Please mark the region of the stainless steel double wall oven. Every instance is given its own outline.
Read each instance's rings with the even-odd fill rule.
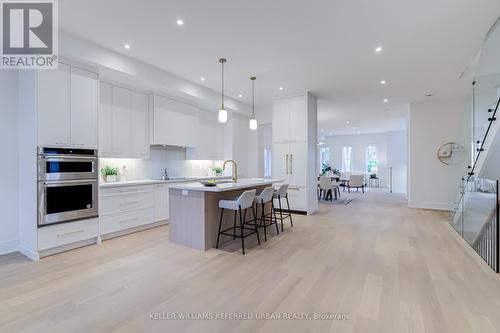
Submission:
[[[38,226],[40,227],[53,224],[98,217],[98,179],[99,179],[97,150],[86,149],[60,148],[38,147]]]

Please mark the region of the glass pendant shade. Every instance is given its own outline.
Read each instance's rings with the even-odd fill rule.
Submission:
[[[253,119],[250,119],[249,126],[250,130],[256,130],[258,126],[257,120],[255,118],[251,118]]]
[[[221,123],[226,123],[228,119],[227,111],[223,108],[221,108],[218,113],[218,121]]]

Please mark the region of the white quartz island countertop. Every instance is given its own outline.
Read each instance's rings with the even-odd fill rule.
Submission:
[[[128,180],[130,181],[120,181],[109,183],[103,182],[99,183],[99,188],[105,188],[127,186],[145,185],[158,184],[167,184],[184,183],[188,183],[196,181],[201,181],[211,179],[217,179],[217,181],[226,181],[231,180],[231,176],[223,176],[211,177],[203,176],[201,177],[191,177],[173,178],[168,180],[154,179]]]
[[[233,182],[230,180],[218,180],[216,186],[206,186],[199,182],[194,182],[171,185],[170,188],[172,190],[188,190],[192,191],[215,192],[221,192],[254,187],[267,185],[272,186],[274,182],[275,184],[284,181],[280,179],[247,178],[237,179],[237,182]]]

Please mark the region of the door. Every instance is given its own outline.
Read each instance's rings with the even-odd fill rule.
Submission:
[[[132,146],[131,157],[145,158],[149,157],[149,139],[148,130],[149,126],[148,95],[136,92],[132,92],[132,107],[131,111],[132,133]]]
[[[70,144],[70,66],[60,63],[57,70],[42,70],[38,71],[37,85],[38,97],[38,144],[41,146],[51,146],[68,147]]]
[[[113,95],[112,88],[109,84],[101,83],[100,86],[100,93],[99,116],[99,153],[101,157],[113,157],[112,136],[112,128],[113,120],[112,122],[113,108]]]
[[[289,98],[290,123],[290,138],[292,142],[303,142],[307,141],[308,113],[307,96],[300,96],[296,97]]]
[[[122,156],[126,156],[127,152],[131,150],[132,142],[132,137],[131,110],[132,100],[131,91],[127,89],[115,86],[113,86],[113,106],[112,129],[112,140],[113,154],[118,157]]]
[[[289,144],[290,148],[289,163],[289,177],[291,186],[306,186],[307,178],[307,165],[308,161],[307,156],[307,142],[296,142]]]
[[[273,130],[272,131],[272,142],[288,142],[290,139],[290,120],[289,105],[288,99],[281,99],[273,102],[272,117]]]
[[[289,143],[273,143],[272,152],[272,179],[281,179],[285,182],[289,182],[289,156],[290,158],[289,149]]]
[[[97,148],[98,126],[98,114],[97,110],[98,106],[98,87],[97,74],[71,66],[71,145],[75,147]]]

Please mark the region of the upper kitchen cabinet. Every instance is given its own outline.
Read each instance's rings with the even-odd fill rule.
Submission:
[[[40,70],[37,74],[36,87],[38,94],[38,105],[37,109],[38,129],[38,144],[41,146],[70,146],[70,66],[60,63],[57,70]]]
[[[71,66],[70,84],[71,98],[71,124],[70,128],[71,132],[71,145],[75,147],[81,147],[98,148],[98,78],[97,74]]]
[[[197,137],[199,129],[198,109],[194,106],[164,97],[155,95],[152,119],[152,124],[153,130],[151,143],[155,145],[165,145],[187,147],[195,147],[197,143]]]
[[[195,147],[188,147],[186,150],[186,158],[189,160],[223,160],[224,152],[224,125],[219,124],[214,113],[201,111],[198,113],[199,117],[198,132],[196,136],[196,142]]]
[[[37,98],[36,104],[38,127],[38,146],[53,146],[87,148],[97,148],[97,91],[98,81],[97,74],[68,65],[59,62],[57,70],[41,70],[37,72],[35,94]]]
[[[117,86],[105,83],[101,83],[100,90],[99,129],[99,141],[100,157],[133,158],[149,158],[149,96],[143,93]]]
[[[308,129],[308,124],[307,113],[304,112],[307,108],[308,101],[307,96],[298,96],[294,97],[277,100],[273,102],[273,111],[272,115],[273,131],[272,135],[273,137],[273,142],[303,142],[307,141]]]

